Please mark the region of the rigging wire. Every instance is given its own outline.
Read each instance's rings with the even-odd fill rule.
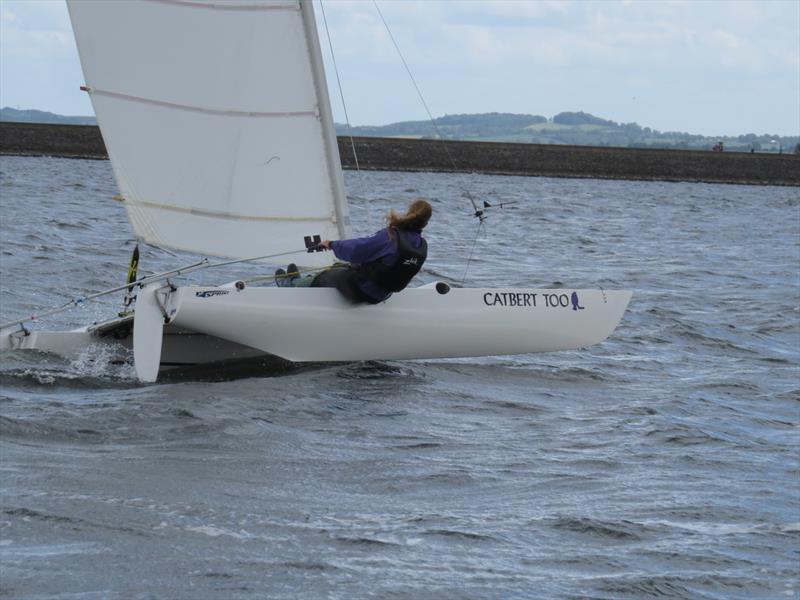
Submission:
[[[376,0],[372,0],[373,4],[412,83],[442,146],[454,172],[464,174],[459,169],[445,139],[432,114],[421,90],[382,12]],[[480,208],[467,187],[462,185],[462,191],[469,200],[473,209],[473,216],[478,219],[478,226],[462,279],[462,287],[466,279],[468,272],[483,224],[486,218],[485,209],[491,207],[485,201],[482,208]]]
[[[336,77],[339,92],[343,108],[352,149],[356,171],[360,173],[359,163],[352,133],[352,129],[349,117],[342,85],[333,47],[330,33],[325,12],[323,0],[320,0],[320,4],[323,21]]]
[[[372,0],[374,6],[401,60],[409,77],[413,84],[431,123],[437,135],[440,140],[454,172],[459,172],[457,165],[431,112],[418,84],[412,73],[410,68],[401,51],[377,3],[377,0]],[[482,222],[484,217],[474,199],[468,189],[464,187],[463,191],[469,199],[475,212],[474,215]]]
[[[327,40],[337,82],[337,85],[345,117],[348,135],[355,165],[355,169],[358,174],[359,187],[363,187],[364,181],[361,174],[360,165],[352,131],[352,127],[339,71],[331,36],[328,24],[323,0],[319,0]],[[368,210],[367,215],[367,222],[368,226],[373,226],[373,220],[372,215]],[[359,197],[354,193],[351,197],[356,198]]]

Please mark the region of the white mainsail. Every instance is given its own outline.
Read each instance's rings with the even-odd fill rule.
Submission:
[[[334,128],[311,1],[277,0],[121,0],[67,0],[86,83],[132,228],[147,243],[209,255],[243,258],[303,249],[305,235],[337,240],[351,235]],[[332,253],[304,253],[288,258],[305,265],[328,264]]]

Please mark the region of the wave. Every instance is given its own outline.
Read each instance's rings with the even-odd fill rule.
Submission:
[[[646,539],[653,532],[643,525],[629,521],[619,521],[613,522],[594,519],[586,517],[581,518],[573,517],[561,517],[554,520],[550,525],[554,529],[582,534],[591,537],[624,541],[640,541]]]
[[[382,379],[398,377],[403,378],[422,379],[425,375],[416,371],[411,367],[404,365],[379,361],[361,361],[363,362],[349,363],[339,368],[336,372],[336,376],[343,379],[352,379],[357,380]]]
[[[43,388],[72,390],[87,389],[125,389],[138,386],[137,380],[125,369],[118,368],[114,365],[109,365],[106,373],[97,373],[97,368],[90,369],[88,373],[80,370],[74,370],[68,366],[62,369],[41,367],[14,368],[0,371],[0,385],[15,388]]]
[[[471,541],[469,542],[478,541],[482,542],[487,541],[498,541],[494,536],[472,532],[448,529],[431,529],[423,531],[424,535],[443,537],[458,540]]]
[[[678,446],[691,446],[707,444],[721,444],[736,443],[724,438],[710,433],[700,428],[682,424],[671,424],[666,427],[658,429],[652,429],[643,434],[649,438],[657,438],[659,443]]]
[[[0,415],[0,436],[5,438],[28,442],[62,443],[66,442],[93,443],[100,443],[106,441],[106,436],[100,431],[82,426],[72,427],[66,424],[58,425],[29,420],[17,419]]]
[[[370,537],[358,536],[348,537],[350,536],[333,536],[333,540],[340,543],[351,546],[359,546],[363,547],[366,546],[383,547],[400,546],[399,542],[388,541]]]

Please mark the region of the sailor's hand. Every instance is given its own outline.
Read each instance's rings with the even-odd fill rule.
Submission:
[[[323,249],[326,250],[330,250],[331,248],[331,241],[329,240],[324,240],[318,244],[318,247]]]

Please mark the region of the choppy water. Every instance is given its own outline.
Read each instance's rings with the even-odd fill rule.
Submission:
[[[53,357],[8,353],[0,356],[0,596],[12,598],[648,598],[800,598],[800,190],[787,188],[391,173],[345,174],[357,233],[378,228],[384,211],[420,193],[430,198],[437,213],[429,229],[431,280],[442,275],[461,280],[476,230],[463,189],[492,202],[519,201],[493,215],[477,244],[465,284],[629,288],[636,293],[622,324],[606,343],[581,352],[467,360],[349,364],[214,382],[191,380],[139,387],[129,367],[107,365],[100,356],[71,363]],[[107,162],[3,157],[0,163],[0,321],[122,282],[133,243]],[[50,320],[50,327],[76,326],[119,310],[119,297]],[[141,265],[155,271],[191,260],[148,249]],[[260,269],[242,266],[226,274],[203,275],[207,281],[229,280]]]

